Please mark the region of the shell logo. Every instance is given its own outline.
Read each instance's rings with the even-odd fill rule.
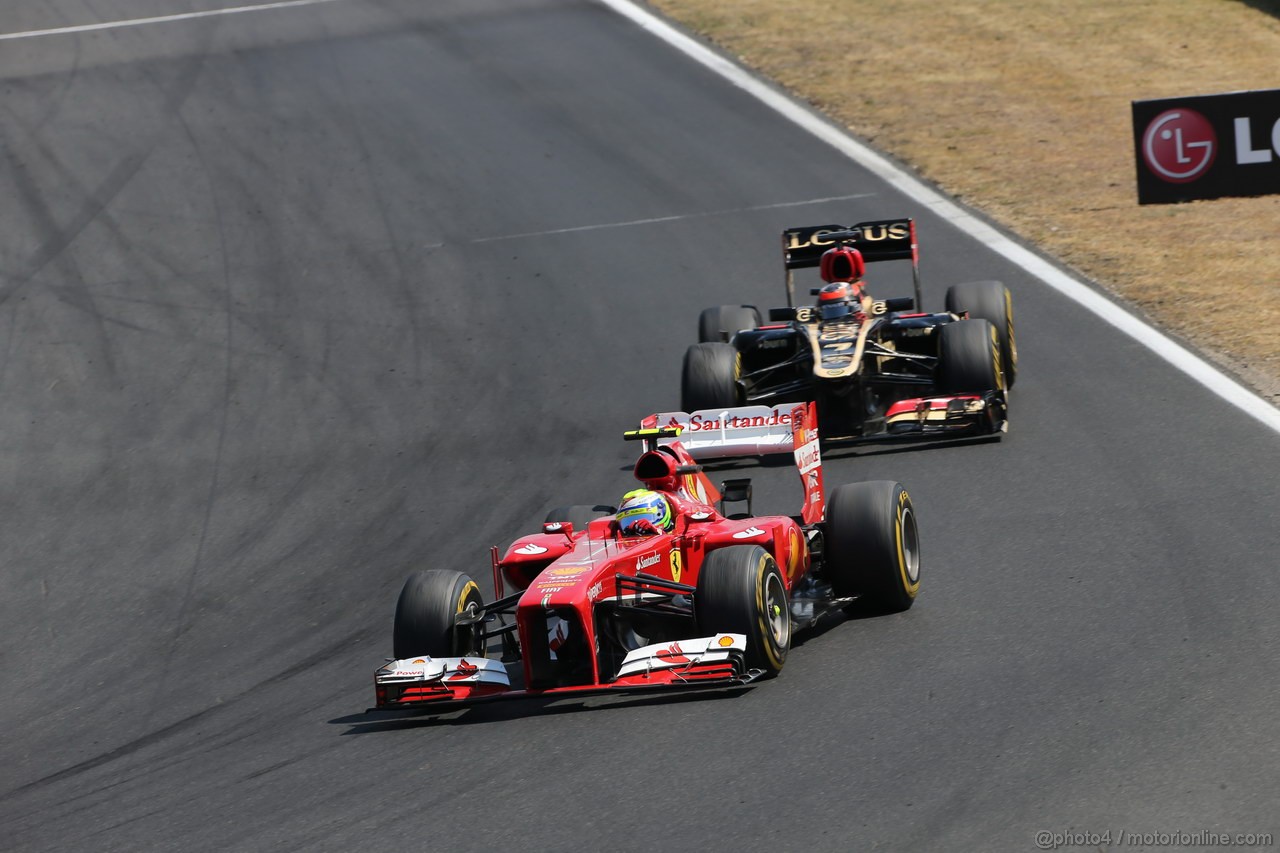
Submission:
[[[544,573],[549,576],[566,577],[575,577],[586,572],[589,567],[583,566],[578,567],[566,567],[550,569]]]

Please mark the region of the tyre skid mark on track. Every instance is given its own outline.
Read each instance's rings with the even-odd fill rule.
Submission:
[[[74,85],[81,69],[82,57],[82,44],[77,40],[74,46],[74,52],[71,65],[62,83],[58,85],[56,94],[52,96],[40,117],[36,120],[30,132],[33,136],[42,130],[61,110],[68,94]]]
[[[46,289],[66,305],[81,311],[101,322],[139,334],[192,346],[227,351],[225,339],[217,340],[203,338],[184,330],[148,326],[118,317],[97,307],[96,302],[126,302],[130,304],[162,308],[170,308],[200,314],[223,314],[218,306],[209,307],[169,303],[159,300],[153,300],[106,296],[98,296],[92,305],[86,305],[72,297],[70,289],[61,286],[47,285]],[[234,354],[244,359],[286,361],[289,355],[268,349],[255,348],[250,343],[238,342],[233,350]],[[374,324],[373,328],[380,330],[388,328],[386,324]]]
[[[309,357],[290,339],[287,327],[275,321],[275,315],[243,309],[226,298],[223,288],[216,283],[206,287],[198,281],[191,282],[209,297],[210,310],[220,310],[240,324],[241,330],[269,345],[268,354],[283,358],[282,353],[293,355],[297,360],[296,368],[332,397],[356,425],[370,427],[366,410],[352,401],[347,390],[329,377],[329,349],[334,325],[351,326],[350,318],[319,318],[313,321],[321,325],[325,343],[320,363]],[[215,189],[251,197],[257,186],[236,185],[225,173],[208,168],[206,160],[200,152],[199,140],[194,131],[183,122],[186,138],[198,157],[211,184],[210,197],[216,201]],[[237,160],[246,162],[264,172],[271,171],[270,163],[250,146],[236,146],[233,140],[223,138],[209,144],[223,147],[219,154],[233,153]],[[225,226],[216,210],[209,223],[219,230],[220,240],[227,243]],[[245,265],[242,251],[233,270],[239,274],[254,267]],[[232,272],[224,260],[223,281]],[[264,268],[274,269],[280,264],[267,261]],[[255,322],[260,316],[271,322]],[[298,320],[297,314],[290,314],[289,319]]]
[[[0,292],[0,307],[27,287],[40,272],[65,252],[86,229],[101,216],[111,203],[135,177],[156,148],[167,128],[161,128],[136,149],[122,158],[93,189],[87,192],[79,210],[62,226],[50,221],[45,239],[22,265],[19,272],[12,274],[13,285]],[[182,64],[171,89],[167,92],[161,87],[163,98],[160,112],[164,118],[180,120],[180,110],[195,88],[205,64],[205,54],[201,51]],[[25,174],[23,166],[6,146],[6,155],[14,175]],[[50,163],[65,173],[66,169],[46,147],[41,147]]]
[[[230,263],[224,221],[213,174],[209,168],[203,152],[190,126],[181,115],[177,114],[183,130],[196,153],[200,169],[205,175],[216,220],[223,272],[223,295],[225,311],[224,371],[223,384],[219,407],[217,432],[211,473],[199,535],[187,574],[187,580],[174,621],[174,635],[167,648],[161,669],[162,675],[157,679],[155,707],[160,707],[159,699],[167,690],[167,681],[163,673],[170,671],[177,644],[187,627],[189,609],[201,565],[204,559],[214,508],[217,502],[231,403],[231,390],[234,377],[232,366],[234,361],[234,302],[231,291]]]
[[[276,316],[268,312],[256,312],[236,306],[226,293],[226,282],[233,273],[244,273],[243,262],[231,269],[226,260],[228,233],[216,209],[213,216],[197,220],[217,229],[223,249],[222,270],[209,276],[211,282],[207,285],[197,278],[182,275],[182,271],[160,256],[147,252],[145,256],[176,276],[181,276],[210,299],[208,305],[185,307],[202,312],[224,314],[229,329],[233,321],[240,324],[241,338],[256,337],[269,346],[266,350],[253,349],[246,340],[229,341],[229,331],[220,342],[204,341],[205,346],[216,346],[229,355],[247,355],[257,358],[283,358],[291,354],[298,360],[295,367],[329,394],[355,422],[365,425],[365,413],[352,402],[340,386],[326,378],[327,364],[314,365],[312,359],[302,357],[286,334],[279,330],[279,324],[272,322],[258,322],[258,317],[273,321]],[[196,152],[212,185],[209,195],[216,205],[215,189],[226,190],[230,186],[224,174],[209,168],[199,151],[199,139],[175,107],[172,111],[192,149]],[[329,338],[329,326],[336,322],[350,324],[349,317],[339,320],[321,317],[313,320],[324,328],[326,343]],[[249,149],[234,152],[264,169],[269,165]],[[206,58],[202,55],[193,61],[202,64]],[[101,297],[129,301],[127,297]]]
[[[66,35],[154,25],[237,14],[281,10],[290,8],[326,4],[345,0],[281,0],[276,2],[143,18],[121,20],[0,34],[0,41],[36,38],[49,36]]]
[[[64,225],[49,223],[46,238],[22,266],[21,271],[10,275],[14,284],[0,293],[0,305],[6,303],[30,284],[34,277],[60,256],[103,211],[110,202],[135,176],[149,155],[154,144],[125,156],[87,196],[80,208]],[[8,158],[11,173],[16,176],[25,174],[22,164],[9,153]],[[32,185],[30,189],[37,194],[39,188]]]
[[[72,253],[64,261],[67,268],[66,284],[44,284],[43,288],[66,306],[80,311],[94,321],[99,338],[98,351],[108,378],[114,381],[117,377],[114,357],[111,349],[112,337],[105,328],[107,324],[123,327],[134,332],[157,333],[143,326],[115,317],[103,310],[98,303],[105,297],[94,294],[93,288],[97,285],[86,280],[75,257]],[[54,211],[46,202],[40,188],[32,182],[26,170],[14,168],[12,172],[30,219],[45,235],[58,235],[59,228]],[[138,247],[126,235],[108,208],[109,202],[100,208],[90,224],[98,224],[114,239],[124,253],[138,253]],[[91,198],[95,193],[77,179],[70,167],[46,147],[41,147],[45,160],[71,188],[84,197]],[[16,293],[32,281],[38,270],[33,274],[23,273],[14,277]],[[148,254],[146,256],[176,274],[178,269]],[[42,269],[57,261],[60,253],[40,263]],[[39,128],[26,127],[25,132],[34,139]],[[69,248],[83,228],[63,246]]]
[[[91,787],[83,792],[59,798],[57,802],[28,809],[23,818],[37,817],[42,810],[64,813],[70,808],[85,809],[100,805],[91,799],[110,793],[112,797],[122,796],[130,784],[208,757],[229,747],[249,740],[259,734],[255,729],[235,724],[231,729],[231,736],[206,735],[182,749],[172,751],[161,761],[147,761],[117,775],[114,781]],[[330,691],[321,698],[325,700],[350,699],[352,689],[347,684]],[[302,758],[318,755],[332,748],[332,744],[327,743],[306,753]],[[232,702],[269,683],[265,680],[255,687],[233,698]],[[205,710],[214,710],[230,703],[220,703]],[[111,826],[129,824],[135,817]],[[185,802],[200,797],[195,795],[181,800]],[[252,778],[253,774],[247,774],[244,779]]]
[[[397,236],[393,217],[373,166],[373,154],[366,139],[364,123],[359,121],[348,132],[360,156],[360,163],[379,218],[396,271],[394,281],[389,283],[405,301],[407,306],[403,316],[408,320],[413,358],[413,381],[423,383],[424,365],[428,359],[426,335],[419,320],[419,314],[414,305],[417,294],[411,284],[409,266]],[[327,46],[327,57],[332,65],[332,73],[339,89],[351,103],[359,103],[360,99],[352,86],[334,45],[331,41]]]
[[[93,322],[97,340],[97,350],[108,378],[114,379],[116,371],[110,336],[105,327],[104,318],[95,306],[79,264],[74,256],[68,256],[64,261],[66,285],[46,288],[58,300],[71,307],[85,312]],[[9,153],[10,170],[20,203],[28,219],[40,234],[52,235],[46,244],[58,245],[60,230],[56,216],[45,195],[33,179],[30,171],[19,167],[13,156]],[[70,238],[44,259],[37,255],[35,272],[25,272],[13,277],[14,285],[5,297],[0,297],[0,305],[8,295],[24,289],[38,271],[57,259],[74,238]],[[70,174],[53,156],[51,152],[44,150],[45,158],[69,180]]]
[[[351,645],[363,642],[370,631],[363,628],[345,635],[308,656],[261,680],[226,700],[191,714],[94,757],[87,759],[3,793],[0,798],[8,798],[43,788],[62,780],[91,770],[115,760],[128,756],[211,717],[221,711],[231,710],[241,699],[254,694],[271,685],[281,683],[301,674],[330,658]],[[49,806],[60,810],[66,804],[64,799]]]
[[[475,238],[469,242],[475,244],[555,235],[662,223],[795,207],[873,197],[877,193],[857,193],[837,196],[749,206],[737,208],[665,216],[610,223],[602,223],[523,233]]]

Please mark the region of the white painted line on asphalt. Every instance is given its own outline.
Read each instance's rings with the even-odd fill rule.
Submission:
[[[227,15],[274,10],[294,7],[343,2],[343,0],[281,0],[277,2],[144,18],[132,19],[21,32],[0,34],[0,41],[32,38],[134,27]]]
[[[1088,286],[1022,246],[968,212],[946,196],[906,172],[896,164],[738,66],[629,0],[598,0],[604,4],[708,68],[858,163],[912,200],[931,210],[1062,294],[1070,298],[1143,345],[1229,403],[1280,433],[1280,410],[1168,336],[1107,299]]]
[[[784,202],[730,209],[650,218],[619,222],[589,225],[507,235],[476,238],[469,242],[482,243],[571,233],[651,224],[774,209],[803,206],[821,203],[871,197],[875,193],[858,193],[853,194],[788,202]]]

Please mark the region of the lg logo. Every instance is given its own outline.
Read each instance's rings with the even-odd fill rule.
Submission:
[[[1165,180],[1174,183],[1185,183],[1200,177],[1214,162],[1218,149],[1216,133],[1204,115],[1188,109],[1173,109],[1161,113],[1148,126],[1143,137],[1142,152],[1145,163],[1153,173]]]
[[[1155,117],[1145,130],[1142,141],[1143,160],[1152,173],[1169,183],[1186,183],[1201,177],[1214,163],[1219,149],[1217,135],[1212,125],[1202,114],[1185,107],[1166,111]],[[1237,116],[1233,121],[1235,165],[1265,164],[1273,161],[1273,150],[1280,156],[1280,119],[1271,128],[1271,147],[1253,148],[1251,118]]]
[[[1139,204],[1166,204],[1226,197],[1247,197],[1280,193],[1280,89],[1273,89],[1137,101],[1132,102],[1132,136]]]

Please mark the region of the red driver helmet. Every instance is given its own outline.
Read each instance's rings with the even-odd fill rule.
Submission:
[[[857,249],[846,246],[840,246],[829,249],[822,254],[820,264],[820,275],[823,280],[830,283],[839,282],[855,282],[861,280],[865,273],[865,262],[861,254]]]

